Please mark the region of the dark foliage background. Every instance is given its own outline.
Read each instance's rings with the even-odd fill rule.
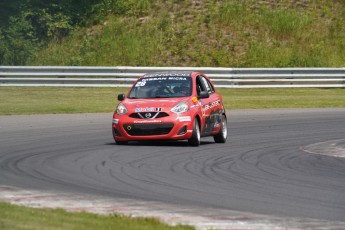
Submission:
[[[52,0],[48,1],[38,0],[2,0],[0,3],[0,65],[24,65],[27,59],[37,50],[52,40],[60,41],[74,29],[79,26],[83,26],[90,24],[97,23],[108,13],[109,9],[119,9],[118,12],[124,10],[119,1],[113,0]]]

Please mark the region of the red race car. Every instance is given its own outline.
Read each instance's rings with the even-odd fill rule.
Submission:
[[[214,86],[208,77],[199,72],[163,72],[161,73],[149,73],[139,78],[133,85],[127,94],[118,94],[118,100],[121,101],[114,112],[112,124],[112,131],[114,139],[117,144],[125,144],[129,141],[154,140],[187,140],[191,146],[199,146],[201,136],[213,136],[216,143],[225,143],[227,138],[227,119],[221,96],[216,91]]]

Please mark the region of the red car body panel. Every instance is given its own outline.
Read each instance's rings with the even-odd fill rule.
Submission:
[[[215,90],[214,86],[208,77],[199,72],[169,72],[165,73],[158,73],[148,74],[141,77],[136,81],[120,104],[124,105],[127,110],[126,114],[119,114],[115,111],[113,117],[112,129],[115,142],[121,142],[147,140],[183,140],[191,138],[195,119],[199,122],[201,134],[203,136],[211,136],[220,132],[221,128],[221,117],[226,116],[224,107],[222,102],[222,98]],[[166,77],[173,79],[172,82],[177,84],[181,82],[179,79],[191,78],[191,93],[187,96],[182,96],[174,97],[172,91],[170,96],[166,98],[130,98],[130,93],[135,87],[139,87],[146,83],[144,79],[155,81],[159,81],[159,85],[163,85],[165,81]],[[182,102],[186,102],[189,108],[187,112],[177,113],[171,111],[175,106]],[[212,88],[207,97],[200,98],[200,92],[197,87]],[[209,87],[204,86],[208,83]]]

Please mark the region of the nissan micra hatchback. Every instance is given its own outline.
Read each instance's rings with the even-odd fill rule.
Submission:
[[[208,136],[213,136],[216,143],[225,143],[227,138],[227,119],[221,96],[217,93],[213,84],[208,77],[199,72],[164,72],[160,73],[149,73],[139,78],[133,85],[127,94],[118,94],[119,103],[113,115],[112,127],[112,131],[114,139],[117,144],[125,144],[129,141],[156,140],[187,140],[191,146],[199,146],[201,137]]]

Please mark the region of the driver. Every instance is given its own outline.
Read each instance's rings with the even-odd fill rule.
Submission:
[[[182,83],[180,87],[176,87],[176,89],[175,93],[178,93],[184,95],[182,96],[186,96],[189,95],[190,91],[190,87],[189,84],[185,83]]]

